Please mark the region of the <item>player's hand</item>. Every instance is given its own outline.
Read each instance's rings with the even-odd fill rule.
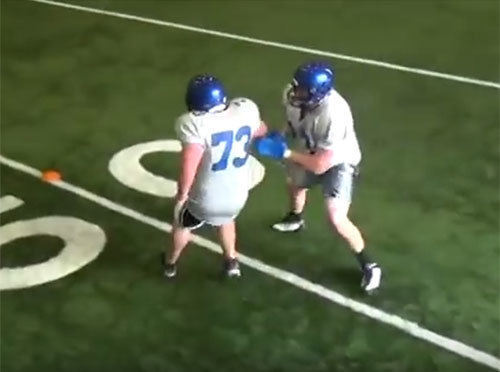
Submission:
[[[279,131],[274,130],[269,132],[268,133],[266,137],[273,139],[273,140],[284,141],[286,142],[285,136]]]
[[[180,216],[182,209],[183,211],[184,204],[185,204],[187,200],[187,196],[176,195],[175,201],[174,212],[174,222],[177,224],[181,223],[180,222]]]
[[[257,138],[254,142],[254,146],[258,153],[263,156],[269,157],[280,160],[289,156],[290,152],[287,145],[286,140],[282,134],[274,131],[261,138]]]

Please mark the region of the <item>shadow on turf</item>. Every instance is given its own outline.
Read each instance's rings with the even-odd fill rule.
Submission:
[[[345,295],[354,296],[358,296],[363,294],[360,286],[361,278],[361,272],[354,267],[340,267],[334,268],[330,267],[317,271],[308,278],[310,280],[334,290],[341,290]]]

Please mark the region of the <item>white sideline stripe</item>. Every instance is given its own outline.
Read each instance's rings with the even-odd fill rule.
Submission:
[[[16,208],[23,205],[24,201],[14,196],[10,195],[7,195],[0,198],[0,214]]]
[[[500,371],[500,359],[458,341],[451,339],[421,327],[417,323],[406,320],[396,315],[390,314],[366,304],[352,299],[318,284],[309,281],[295,274],[266,264],[259,260],[240,254],[239,258],[242,263],[256,270],[329,300],[348,309],[399,329],[406,333],[481,364],[491,367]],[[66,190],[102,206],[133,219],[161,230],[170,233],[172,229],[171,225],[100,196],[64,181],[50,182],[55,187]],[[27,165],[0,155],[0,163],[19,171],[38,178],[42,177],[40,171]],[[221,246],[205,238],[195,235],[193,242],[214,252],[221,253]]]
[[[97,14],[104,15],[167,27],[206,34],[219,37],[243,41],[250,43],[268,46],[315,55],[333,58],[395,70],[449,80],[470,84],[500,89],[500,83],[491,81],[477,79],[433,71],[419,68],[415,68],[376,60],[363,58],[342,54],[273,41],[267,40],[241,35],[202,28],[183,24],[144,17],[123,13],[59,2],[50,0],[28,0],[34,2],[87,12]]]

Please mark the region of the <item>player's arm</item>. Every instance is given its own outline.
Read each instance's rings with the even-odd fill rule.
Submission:
[[[337,124],[333,125],[333,120],[330,121],[324,135],[317,144],[317,149],[314,154],[310,154],[294,151],[290,151],[288,158],[292,161],[299,164],[308,170],[316,174],[321,174],[327,171],[331,167],[334,151],[339,148],[342,140],[345,136],[348,123],[353,121],[349,110],[345,110],[340,118],[336,120]]]
[[[204,152],[204,146],[198,143],[185,143],[183,146],[181,156],[181,169],[178,181],[178,190],[176,198],[178,202],[182,202],[186,200],[193,183]]]
[[[331,166],[331,162],[333,155],[333,150],[330,148],[320,148],[315,154],[309,154],[291,150],[288,147],[285,137],[280,132],[272,132],[264,137],[256,139],[254,145],[257,151],[260,155],[270,157],[278,160],[287,159],[299,164],[308,170],[316,174],[321,174],[327,171]]]
[[[285,156],[287,159],[299,164],[308,170],[316,174],[321,174],[327,171],[331,166],[331,161],[333,154],[333,150],[325,150],[321,149],[313,154],[309,154],[291,150],[287,150],[290,152],[285,152]]]
[[[261,121],[259,126],[252,136],[252,138],[256,138],[265,136],[268,132],[268,128],[265,122],[263,121]]]
[[[200,128],[191,119],[186,113],[178,119],[176,123],[176,129],[179,139],[182,143],[181,162],[180,173],[178,179],[178,187],[176,199],[177,203],[186,201],[196,176],[197,171],[204,153],[205,146],[203,134],[200,132]]]

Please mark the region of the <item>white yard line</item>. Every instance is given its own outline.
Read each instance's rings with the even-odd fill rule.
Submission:
[[[29,0],[40,3],[97,14],[109,16],[167,27],[206,34],[219,37],[237,40],[255,44],[268,46],[320,56],[334,58],[348,61],[376,66],[389,69],[449,80],[470,84],[500,89],[500,83],[491,81],[482,80],[424,69],[405,66],[371,59],[367,59],[358,57],[289,44],[225,32],[177,23],[113,11],[48,0]]]
[[[293,273],[266,264],[259,260],[240,254],[240,259],[242,263],[256,270],[323,298],[380,322],[390,325],[401,330],[406,333],[481,364],[491,367],[500,371],[500,359],[456,340],[441,335],[426,329],[413,322],[404,319],[396,315],[388,313],[366,304],[352,299],[325,287],[307,280]],[[172,228],[170,224],[144,214],[79,187],[64,181],[58,181],[50,183],[55,187],[66,190],[76,195],[140,222],[166,232],[170,233]],[[27,165],[0,155],[0,163],[19,171],[40,179],[42,175],[40,171]],[[201,236],[195,236],[194,243],[217,253],[222,251],[219,245]]]

